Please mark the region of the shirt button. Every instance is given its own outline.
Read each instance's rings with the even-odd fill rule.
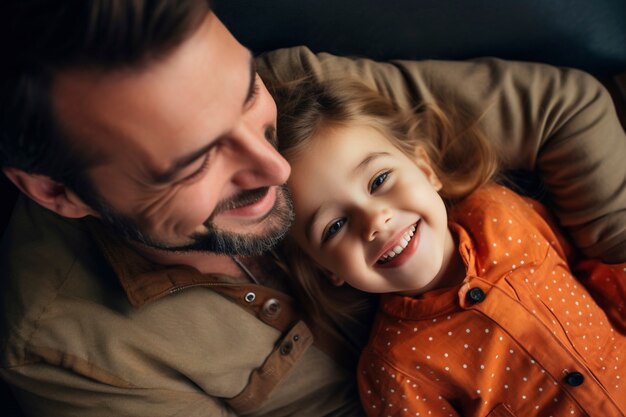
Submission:
[[[271,298],[267,300],[263,306],[261,314],[264,318],[268,320],[272,320],[276,319],[279,315],[281,310],[280,302],[275,298]]]
[[[292,352],[293,348],[293,343],[290,341],[288,341],[281,346],[280,351],[281,355],[285,356],[290,354]]]
[[[577,372],[571,372],[565,376],[565,381],[568,385],[573,386],[577,386],[581,385],[584,381],[584,377],[581,373]]]
[[[474,287],[469,290],[466,294],[466,298],[469,303],[474,304],[482,302],[485,299],[486,295],[484,291],[480,288],[478,287]]]

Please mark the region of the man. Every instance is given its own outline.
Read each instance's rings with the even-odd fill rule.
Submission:
[[[406,62],[383,64],[312,54],[304,48],[278,51],[256,59],[231,36],[204,0],[141,2],[14,0],[3,49],[14,59],[2,72],[2,165],[5,173],[27,198],[19,200],[5,237],[2,258],[3,297],[2,372],[28,415],[79,416],[282,416],[361,415],[351,370],[354,354],[349,344],[321,331],[300,314],[287,277],[267,253],[281,239],[293,218],[285,184],[290,167],[274,149],[276,107],[262,80],[286,80],[310,73],[319,78],[340,73],[353,73],[406,107],[431,98],[453,98],[476,114],[485,113],[482,122],[512,168],[540,169],[555,199],[560,220],[586,254],[614,261],[626,259],[625,221],[624,217],[626,169],[621,162],[626,142],[607,95],[595,81],[580,72],[493,60],[466,63]]]

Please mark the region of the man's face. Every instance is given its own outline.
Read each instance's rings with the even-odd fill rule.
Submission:
[[[287,194],[282,187],[290,172],[289,164],[273,148],[276,114],[275,103],[256,73],[250,52],[239,44],[213,14],[209,14],[200,28],[187,40],[166,57],[157,59],[143,68],[102,73],[84,70],[61,72],[53,82],[53,106],[61,126],[96,163],[88,168],[87,175],[103,205],[94,209],[100,210],[103,219],[119,229],[123,226],[125,235],[157,248],[172,250],[208,250],[213,252],[250,254],[264,250],[286,231],[291,221],[292,213]]]

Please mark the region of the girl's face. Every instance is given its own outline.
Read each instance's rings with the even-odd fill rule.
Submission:
[[[309,147],[291,161],[292,173],[288,183],[294,198],[296,221],[291,233],[301,247],[319,264],[329,272],[332,280],[338,284],[345,282],[360,290],[376,293],[395,292],[412,295],[437,288],[455,251],[455,245],[447,225],[446,206],[437,192],[442,185],[425,158],[417,156],[412,160],[395,147],[376,129],[364,125],[326,129],[312,139]]]

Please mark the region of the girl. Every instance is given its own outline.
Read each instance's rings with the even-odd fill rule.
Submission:
[[[285,245],[295,275],[311,301],[308,306],[314,315],[352,315],[355,309],[345,310],[322,285],[324,275],[336,285],[346,283],[363,292],[382,294],[368,344],[362,352],[358,367],[358,380],[363,406],[369,416],[622,416],[626,414],[626,349],[624,305],[626,265],[604,265],[594,261],[577,262],[567,242],[562,238],[541,205],[493,182],[498,169],[495,154],[475,126],[459,131],[437,106],[426,106],[415,114],[404,114],[379,95],[353,82],[334,80],[321,85],[307,82],[275,91],[280,108],[278,126],[279,148],[293,166],[289,183],[297,216],[290,237],[296,244]]]

